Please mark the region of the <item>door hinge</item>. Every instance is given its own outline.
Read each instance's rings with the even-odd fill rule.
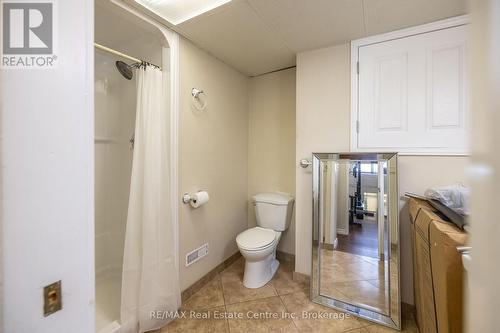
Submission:
[[[356,122],[356,133],[359,133],[359,129],[360,125],[359,127],[360,124],[358,119]]]
[[[360,73],[360,69],[359,60],[356,65],[357,74],[359,74]]]

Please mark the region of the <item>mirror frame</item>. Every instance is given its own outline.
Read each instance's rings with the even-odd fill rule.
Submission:
[[[313,209],[312,242],[312,272],[310,290],[310,294],[311,300],[315,303],[348,313],[354,316],[358,317],[384,325],[394,329],[401,330],[401,316],[400,259],[399,214],[399,193],[398,180],[399,176],[397,171],[398,165],[398,157],[397,153],[360,153],[348,152],[346,153],[313,153],[313,160],[312,164],[313,172]],[[359,161],[365,160],[374,161],[388,161],[395,158],[396,170],[396,193],[398,193],[395,199],[397,207],[396,222],[396,230],[391,230],[389,222],[388,238],[390,241],[393,232],[397,232],[398,244],[396,252],[397,260],[397,288],[398,294],[396,302],[397,311],[392,314],[392,305],[391,284],[392,280],[390,271],[388,272],[389,276],[389,314],[385,315],[362,306],[359,304],[352,304],[320,294],[320,266],[319,262],[320,258],[319,253],[321,242],[314,240],[314,229],[321,230],[322,225],[319,217],[320,201],[320,167],[321,161],[332,160],[342,160],[349,159]],[[391,255],[389,250],[389,260]]]

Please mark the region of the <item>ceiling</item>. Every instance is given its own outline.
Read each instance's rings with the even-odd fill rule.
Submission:
[[[104,0],[96,0],[95,4],[94,25],[94,36],[95,42],[108,46],[108,47],[121,49],[132,41],[141,39],[147,42],[154,41],[159,44],[163,37],[158,29],[140,19],[134,15],[132,15],[120,7],[114,5]]]
[[[430,22],[467,13],[466,0],[234,0],[222,6],[175,26],[169,26],[230,66],[249,76],[254,76],[295,65],[296,54],[300,52],[348,42],[354,39]]]

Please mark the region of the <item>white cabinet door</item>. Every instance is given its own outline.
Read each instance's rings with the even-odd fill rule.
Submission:
[[[405,152],[435,153],[444,152],[464,153],[467,149],[467,132],[466,63],[466,25],[450,28],[372,44],[359,47],[358,110],[359,130],[357,140],[357,149],[381,149]]]

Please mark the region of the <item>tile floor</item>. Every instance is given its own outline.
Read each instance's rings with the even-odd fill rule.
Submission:
[[[220,333],[227,332],[250,332],[254,333],[263,332],[267,333],[276,332],[325,332],[376,333],[397,332],[351,316],[347,318],[344,314],[311,302],[308,297],[308,286],[292,280],[293,264],[282,262],[278,271],[273,279],[266,286],[256,289],[246,289],[242,283],[244,264],[243,257],[238,260],[187,300],[181,308],[186,311],[186,318],[178,318],[156,333],[187,332],[203,333],[208,332]],[[419,333],[412,318],[407,318],[404,322],[403,332],[410,332]],[[197,319],[192,314],[208,317],[204,319]],[[319,315],[327,318],[312,318]]]
[[[388,261],[382,261],[370,257],[333,250],[322,249],[320,253],[321,269],[321,294],[353,304],[358,304],[373,308],[373,310],[384,313],[388,313],[390,308],[388,293],[389,278],[388,265]]]

